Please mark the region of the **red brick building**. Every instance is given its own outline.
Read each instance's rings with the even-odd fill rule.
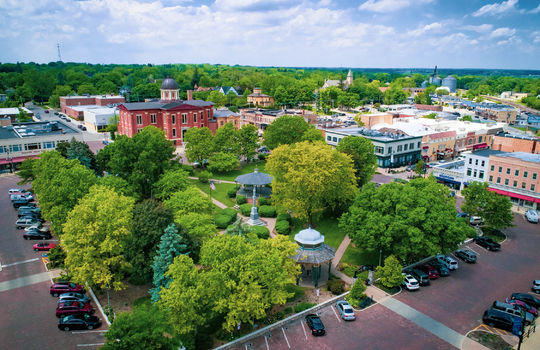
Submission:
[[[124,97],[120,96],[108,95],[94,95],[92,96],[63,96],[59,97],[60,102],[60,106],[61,112],[79,120],[83,120],[83,110],[74,108],[74,107],[79,106],[90,106],[88,105],[107,106],[113,104],[124,103],[125,101]]]
[[[119,106],[118,134],[131,137],[145,127],[151,125],[164,130],[167,138],[172,141],[176,145],[182,145],[184,134],[188,129],[196,127],[208,127],[213,133],[217,128],[217,122],[214,116],[213,106],[213,102],[191,99],[191,91],[188,91],[188,100],[184,101],[179,101],[179,89],[175,79],[168,78],[163,81],[161,88],[161,100],[145,102],[129,103],[124,103]]]

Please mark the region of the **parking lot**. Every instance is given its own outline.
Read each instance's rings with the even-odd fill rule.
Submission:
[[[58,320],[55,315],[55,311],[57,300],[49,294],[49,288],[51,284],[50,275],[46,270],[41,258],[42,253],[33,251],[32,245],[39,241],[27,241],[22,238],[22,230],[17,230],[14,224],[17,217],[17,211],[12,207],[7,191],[11,188],[20,188],[16,183],[19,179],[11,175],[2,175],[0,179],[0,223],[2,229],[2,243],[0,247],[0,260],[2,267],[0,274],[0,303],[2,310],[0,317],[0,344],[2,349],[44,349],[48,348],[69,349],[94,349],[103,344],[105,339],[103,334],[106,330],[106,324],[97,330],[65,332],[58,330],[57,326]],[[95,314],[103,320],[103,317],[97,309]]]

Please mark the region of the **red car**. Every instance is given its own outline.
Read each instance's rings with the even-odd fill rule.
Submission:
[[[47,251],[52,249],[56,247],[56,244],[51,243],[47,242],[42,242],[44,243],[38,243],[33,245],[33,249],[36,251]]]
[[[82,294],[86,293],[85,288],[81,285],[70,282],[58,282],[53,284],[50,288],[50,293],[51,295],[56,297],[63,293],[72,292],[82,293]]]
[[[437,269],[428,264],[423,264],[425,265],[421,266],[421,270],[425,272],[428,276],[431,281],[440,277],[439,273]]]
[[[70,315],[75,314],[90,314],[94,313],[94,309],[90,303],[86,303],[75,301],[68,301],[70,302],[61,303],[57,305],[56,312],[57,317]]]

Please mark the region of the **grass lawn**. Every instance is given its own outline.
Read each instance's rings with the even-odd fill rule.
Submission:
[[[313,228],[320,232],[324,236],[326,244],[333,247],[337,250],[343,239],[346,233],[338,227],[338,218],[323,218],[316,222]],[[302,224],[298,222],[294,222],[294,226],[292,231],[290,235],[290,239],[294,241],[294,235],[304,228]]]
[[[236,177],[240,175],[249,173],[253,172],[256,167],[261,172],[265,172],[265,166],[266,162],[264,159],[263,161],[246,163],[242,165],[241,169],[232,171],[228,173],[220,174],[213,174],[212,177],[214,179],[230,181],[235,181]],[[197,177],[198,170],[196,170],[193,176]]]
[[[377,266],[378,264],[379,255],[378,252],[368,252],[360,248],[353,247],[351,243],[347,249],[344,254],[340,262],[354,265],[358,266],[363,265],[372,265]]]
[[[212,197],[222,203],[230,207],[234,207],[235,203],[232,199],[227,196],[227,191],[232,188],[236,186],[235,184],[223,183],[215,184],[216,190],[211,193]],[[210,193],[210,185],[202,183],[197,180],[190,180],[191,183],[199,188],[204,192],[208,194]]]

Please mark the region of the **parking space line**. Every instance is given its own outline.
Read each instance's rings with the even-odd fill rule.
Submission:
[[[307,341],[307,335],[304,325],[304,321],[301,321],[302,328],[306,339]]]
[[[479,255],[479,253],[474,250],[469,246],[468,245],[468,249],[475,253],[475,254]]]
[[[95,333],[103,333],[107,331],[108,330],[88,330],[86,331],[73,331],[70,333],[74,334],[78,334]]]
[[[289,349],[290,349],[290,345],[284,329],[282,326],[281,328],[284,336]]]
[[[338,321],[338,322],[342,322],[341,321],[336,312],[334,307],[333,306],[332,304],[331,307],[331,308]]]
[[[2,265],[2,268],[13,266],[26,263],[33,262],[40,260],[40,258],[32,258],[34,259],[30,259],[22,261],[11,263],[10,264]]]
[[[266,335],[264,335],[266,346],[267,350],[269,350],[269,346],[268,341]]]
[[[85,347],[100,346],[104,345],[106,343],[94,343],[92,344],[77,344],[77,347]]]

